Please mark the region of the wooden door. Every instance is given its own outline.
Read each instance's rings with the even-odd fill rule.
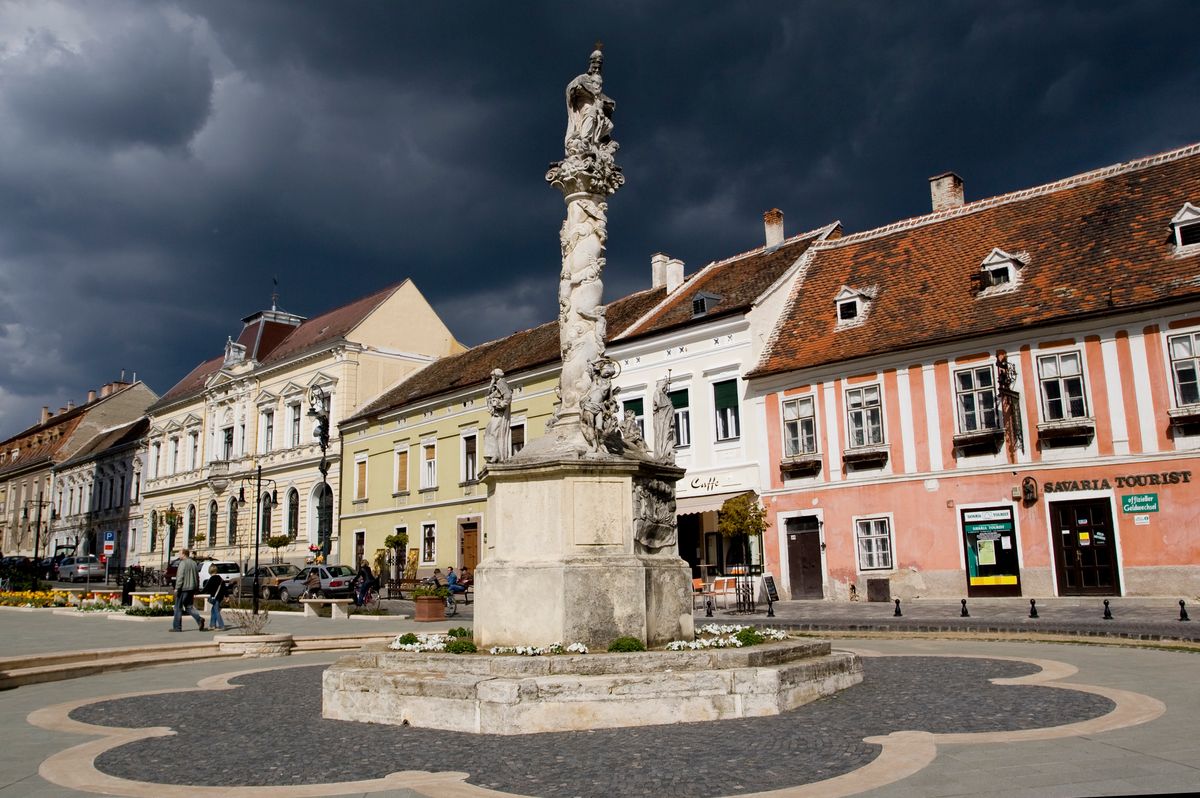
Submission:
[[[460,567],[468,568],[473,573],[478,565],[479,557],[479,539],[478,534],[479,526],[478,521],[465,521],[460,523],[460,542],[461,548]]]
[[[818,519],[814,516],[786,519],[786,527],[791,599],[823,599],[823,583],[821,567],[820,528]]]
[[[1112,522],[1111,505],[1107,499],[1051,503],[1052,532],[1055,550],[1056,577],[1060,595],[1119,595],[1120,590],[1116,551],[1115,530]]]

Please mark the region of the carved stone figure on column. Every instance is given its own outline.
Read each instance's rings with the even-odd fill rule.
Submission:
[[[659,479],[636,480],[634,494],[635,538],[640,545],[649,550],[655,551],[668,547],[674,547],[677,541],[676,520],[676,502],[674,485]]]
[[[657,382],[653,402],[653,422],[655,453],[656,458],[661,462],[673,464],[675,460],[676,432],[674,421],[674,408],[669,395],[669,378],[663,378]]]
[[[503,371],[495,368],[491,373],[491,381],[486,399],[490,417],[485,430],[484,443],[484,462],[499,462],[507,459],[510,452],[510,419],[512,390],[505,380]]]
[[[616,395],[617,389],[612,386],[612,379],[619,373],[616,363],[609,358],[601,357],[590,363],[590,387],[580,401],[580,409],[583,435],[594,451],[601,452],[617,430],[616,411]]]

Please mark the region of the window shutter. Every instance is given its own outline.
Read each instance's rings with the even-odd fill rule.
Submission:
[[[715,403],[718,410],[737,406],[738,401],[736,380],[731,380],[714,384],[714,393]]]
[[[688,389],[681,390],[673,391],[669,393],[669,397],[674,410],[683,409],[689,407]]]

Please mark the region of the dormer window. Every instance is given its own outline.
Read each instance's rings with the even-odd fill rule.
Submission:
[[[999,248],[994,248],[981,263],[977,277],[980,282],[980,294],[987,294],[1005,292],[1016,286],[1020,281],[1021,270],[1029,261],[1028,255],[1024,253],[1010,254]]]
[[[836,323],[838,328],[850,326],[856,326],[864,321],[875,297],[875,288],[855,289],[844,285],[835,297]]]
[[[1171,225],[1176,247],[1180,248],[1200,245],[1200,208],[1187,201],[1173,219]]]
[[[246,347],[228,338],[225,350],[224,363],[224,367],[245,361]]]
[[[705,315],[713,309],[720,301],[721,297],[717,295],[705,292],[700,292],[693,297],[692,304],[693,318]]]

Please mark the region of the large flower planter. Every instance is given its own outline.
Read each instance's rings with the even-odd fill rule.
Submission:
[[[239,654],[246,658],[256,658],[289,656],[294,644],[292,634],[265,634],[253,635],[219,634],[213,636],[213,640],[218,643],[219,651],[224,654]]]
[[[420,622],[432,622],[444,620],[446,604],[444,599],[436,596],[420,596],[415,598],[415,613],[414,620]]]

